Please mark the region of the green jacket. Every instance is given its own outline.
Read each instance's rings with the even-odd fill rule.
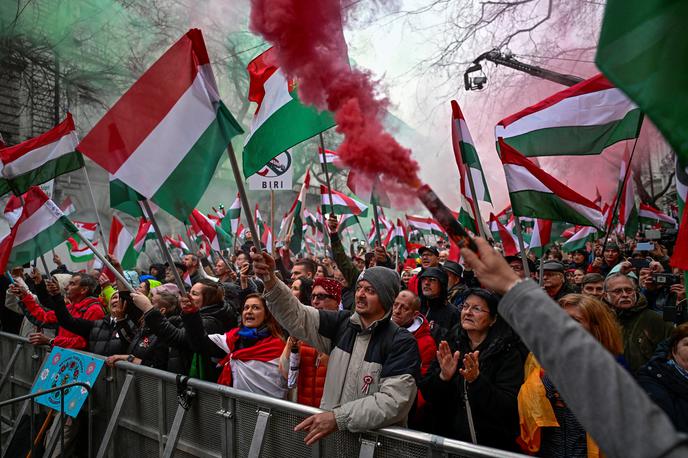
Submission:
[[[356,267],[346,253],[345,249],[338,234],[329,234],[332,249],[335,262],[340,271],[341,271],[349,286],[355,287],[359,276],[361,272]]]
[[[659,314],[647,308],[646,302],[642,300],[640,305],[630,309],[622,310],[616,310],[619,322],[622,327],[622,333],[624,349],[624,356],[633,375],[645,364],[650,360],[658,344],[668,337],[673,327],[673,323],[665,322]]]

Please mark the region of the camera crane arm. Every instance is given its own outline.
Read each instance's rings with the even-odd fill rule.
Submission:
[[[550,81],[567,86],[572,86],[584,80],[577,76],[559,73],[540,67],[524,63],[517,60],[512,56],[494,49],[478,56],[464,74],[464,82],[466,90],[477,90],[482,89],[487,80],[486,76],[478,77],[472,77],[469,75],[482,70],[481,61],[485,60],[523,72]]]

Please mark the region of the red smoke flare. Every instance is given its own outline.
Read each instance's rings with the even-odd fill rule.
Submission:
[[[399,145],[393,137],[385,131],[382,123],[388,104],[386,99],[378,97],[370,73],[350,68],[346,43],[343,36],[344,10],[348,10],[352,0],[252,0],[250,24],[251,30],[261,35],[278,49],[278,63],[288,77],[298,79],[299,97],[303,102],[333,112],[337,125],[337,131],[344,134],[345,139],[338,149],[338,153],[344,164],[372,179],[377,177],[387,190],[402,192],[409,186],[416,188],[421,184],[417,175],[419,166],[411,157],[410,150]]]

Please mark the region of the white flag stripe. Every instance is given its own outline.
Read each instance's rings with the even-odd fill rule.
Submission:
[[[57,222],[59,218],[55,213],[53,208],[52,210],[47,201],[40,208],[21,223],[15,237],[14,246],[18,246],[34,238],[40,233]]]
[[[514,164],[504,164],[504,168],[509,192],[513,193],[521,191],[535,191],[553,194],[553,191],[548,188],[545,184],[532,175],[530,171],[523,166]]]
[[[279,68],[269,77],[264,86],[265,95],[261,103],[260,108],[254,117],[251,122],[250,129],[244,141],[244,146],[248,143],[254,133],[260,128],[262,124],[281,108],[292,100],[288,90],[288,82]]]
[[[205,82],[199,72],[192,84],[177,102],[170,111],[120,167],[114,175],[143,195],[150,198],[155,194],[169,176],[179,165],[202,135],[216,118],[216,112],[208,95]]]
[[[4,166],[2,173],[6,178],[10,178],[18,176],[36,169],[50,161],[67,154],[74,152],[78,143],[78,139],[75,132],[71,131],[55,142],[39,147],[25,154]]]
[[[475,145],[472,138],[469,130],[467,124],[464,119],[459,119],[459,124],[461,139],[462,142],[469,144],[475,147]]]
[[[540,129],[577,126],[589,126],[605,124],[623,118],[628,112],[637,108],[618,88],[608,89],[566,98],[547,108],[525,116],[515,121],[506,127],[496,125],[496,137],[509,138]]]
[[[134,238],[132,234],[127,231],[126,227],[122,227],[122,229],[118,235],[117,240],[117,244],[113,254],[115,258],[121,261],[124,257],[127,250],[131,244]]]

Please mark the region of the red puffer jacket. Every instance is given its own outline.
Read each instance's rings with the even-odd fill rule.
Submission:
[[[328,360],[328,356],[324,354],[320,354],[316,349],[302,342],[300,349],[300,357],[299,372],[297,388],[297,400],[299,404],[308,405],[314,407],[320,407],[327,370]]]

